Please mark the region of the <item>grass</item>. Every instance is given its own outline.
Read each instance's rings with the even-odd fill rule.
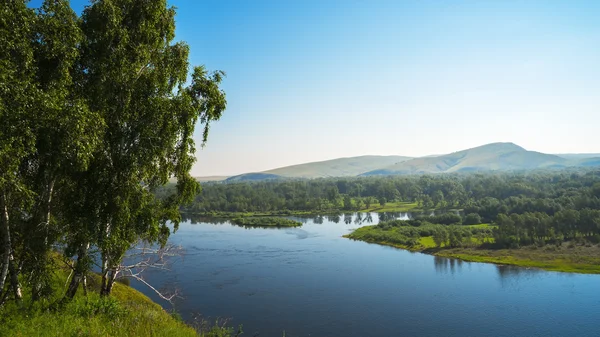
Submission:
[[[221,337],[230,336],[232,331],[228,329],[217,327],[212,327],[206,331],[200,332],[184,323],[175,315],[170,314],[143,294],[124,284],[115,283],[112,296],[108,298],[101,298],[95,289],[100,283],[98,275],[91,275],[89,282],[91,288],[88,292],[87,297],[83,295],[81,289],[72,301],[65,303],[60,302],[68,272],[61,268],[57,267],[53,276],[53,288],[56,294],[51,298],[31,305],[26,291],[22,306],[10,301],[0,311],[0,336],[157,336],[188,336]]]
[[[423,209],[418,208],[417,203],[405,202],[389,202],[382,206],[379,204],[372,205],[370,207],[359,211],[361,212],[400,212],[419,211]]]
[[[466,225],[466,227],[473,228],[488,228],[492,229],[497,227],[498,226],[488,224],[486,223],[481,223],[483,224]]]
[[[343,237],[383,245],[443,257],[460,259],[466,261],[518,266],[530,268],[537,268],[552,271],[591,274],[600,274],[600,245],[577,245],[565,243],[560,246],[549,245],[542,247],[525,247],[517,249],[483,249],[479,247],[482,243],[475,237],[470,238],[474,247],[455,248],[443,247],[437,247],[431,236],[420,237],[416,245],[407,245],[397,238],[393,230],[386,231],[378,230],[375,235],[364,235],[373,231],[374,226],[364,226]],[[487,224],[478,224],[471,227],[479,228],[494,227]],[[493,242],[491,238],[485,238],[486,242]]]
[[[232,223],[240,226],[249,227],[295,227],[302,226],[301,222],[289,219],[278,217],[254,217],[250,218],[246,217],[244,218],[238,218],[230,220]]]
[[[585,247],[587,246],[565,247],[547,246],[545,247],[526,247],[518,249],[503,249],[495,250],[483,249],[461,248],[433,251],[434,255],[443,257],[456,258],[466,261],[475,262],[482,262],[542,269],[551,271],[594,274],[600,274],[600,248],[596,246]]]

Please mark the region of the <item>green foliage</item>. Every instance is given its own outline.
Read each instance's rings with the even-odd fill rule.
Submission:
[[[476,213],[470,213],[466,215],[464,219],[463,224],[467,225],[471,225],[480,224],[482,221],[480,216]]]
[[[347,201],[346,195],[351,198],[353,206],[361,201],[365,208],[354,208],[363,211],[410,211],[418,208],[429,209],[435,208],[464,209],[465,214],[478,214],[482,220],[477,223],[493,221],[499,213],[543,212],[552,214],[564,208],[581,208],[600,209],[600,200],[594,193],[591,186],[599,180],[599,175],[593,171],[580,171],[572,174],[560,171],[550,172],[533,172],[525,174],[484,174],[386,177],[338,178],[307,180],[227,183],[208,183],[204,185],[202,193],[189,205],[184,206],[185,211],[194,213],[223,212],[277,212],[281,211],[308,212],[341,211],[344,207],[340,200]],[[386,203],[384,207],[377,205],[379,198],[386,198]],[[443,203],[438,199],[438,205],[434,206],[434,197],[440,199],[443,194]]]
[[[101,294],[110,295],[125,252],[140,241],[164,245],[170,233],[167,223],[173,223],[176,229],[181,217],[179,206],[194,199],[201,187],[189,174],[195,159],[196,146],[193,135],[197,127],[202,131],[202,146],[207,140],[211,123],[219,119],[226,107],[226,97],[220,86],[225,74],[221,71],[210,72],[203,66],[194,67],[189,79],[189,47],[183,42],[175,42],[175,9],[162,0],[155,1],[129,0],[91,1],[79,17],[73,10],[68,0],[45,0],[38,9],[28,8],[27,1],[8,1],[0,11],[0,306],[7,300],[22,301],[21,282],[32,292],[32,302],[52,295],[50,271],[52,248],[60,246],[66,256],[75,260],[74,273],[66,296],[73,298],[79,283],[96,258],[87,250],[91,247],[97,248],[102,271]],[[159,198],[153,193],[170,179],[176,180],[175,188]]]
[[[253,218],[245,217],[243,218],[236,218],[231,220],[232,223],[240,226],[249,227],[295,227],[302,226],[301,222],[289,219],[277,217],[255,217]]]

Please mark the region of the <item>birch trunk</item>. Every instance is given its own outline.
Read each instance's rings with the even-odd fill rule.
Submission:
[[[76,261],[74,273],[73,277],[65,294],[65,298],[70,299],[74,297],[76,293],[80,283],[85,279],[85,275],[87,271],[87,264],[84,262],[87,258],[87,252],[89,248],[89,243],[85,244],[82,244]],[[84,281],[84,288],[86,285]]]
[[[44,201],[45,205],[45,209],[42,214],[39,215],[41,221],[44,225],[41,230],[43,237],[43,244],[42,248],[39,252],[39,254],[47,254],[48,250],[49,241],[48,236],[48,229],[50,224],[51,216],[51,205],[53,194],[54,187],[55,183],[54,179],[50,179],[50,181],[47,186],[46,192],[46,196]],[[32,297],[32,301],[37,301],[40,297],[40,291],[43,285],[41,279],[38,277],[33,286]],[[42,259],[42,263],[46,263],[46,259]],[[44,266],[40,269],[44,270]],[[42,208],[42,205],[39,206]]]
[[[9,270],[11,286],[12,288],[14,297],[17,302],[20,302],[22,299],[22,291],[20,283],[18,279],[18,274],[19,272],[17,267],[16,269],[14,258],[12,254],[12,252],[9,257]]]
[[[11,243],[9,223],[9,217],[6,196],[4,192],[0,199],[0,206],[2,214],[2,218],[0,220],[0,238],[2,239],[1,246],[1,257],[2,259],[0,263],[0,294],[4,289],[9,270],[9,265],[11,262]]]

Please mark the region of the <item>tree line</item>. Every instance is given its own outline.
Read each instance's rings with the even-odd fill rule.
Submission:
[[[93,0],[78,16],[66,0],[47,0],[38,8],[30,8],[25,0],[3,1],[0,12],[0,304],[10,299],[21,300],[25,288],[35,301],[50,295],[54,251],[58,249],[68,260],[73,273],[64,298],[72,298],[89,270],[97,263],[101,274],[101,295],[109,295],[115,281],[122,273],[121,263],[127,251],[141,241],[164,244],[170,232],[169,222],[176,226],[180,220],[179,205],[194,198],[201,187],[188,173],[195,160],[194,131],[197,125],[202,131],[202,141],[206,142],[210,123],[219,119],[226,106],[225,95],[219,87],[224,72],[208,72],[203,66],[193,67],[190,78],[189,47],[183,42],[175,42],[175,10],[163,0]],[[176,177],[176,186],[167,197],[156,198],[155,190]]]
[[[368,209],[375,205],[391,202],[410,202],[420,209],[463,209],[466,214],[472,213],[477,214],[486,222],[494,220],[498,214],[533,212],[543,212],[551,215],[563,209],[600,209],[600,173],[596,171],[541,171],[543,172],[436,175],[322,179],[224,183],[205,183],[202,191],[191,204],[184,206],[185,211],[198,213],[214,211],[235,212],[314,211],[336,211]],[[165,187],[159,194],[167,192],[174,187]]]
[[[600,241],[600,170],[578,170],[574,171],[543,171],[524,173],[501,173],[345,178],[285,181],[218,183],[207,184],[191,204],[183,206],[184,211],[201,213],[209,211],[238,212],[290,212],[294,211],[325,212],[339,212],[368,209],[371,203],[402,202],[414,203],[420,210],[462,210],[461,216],[451,213],[414,220],[389,222],[384,218],[378,228],[397,227],[396,234],[398,243],[407,245],[416,244],[419,237],[411,227],[420,227],[422,223],[432,225],[443,225],[430,234],[441,244],[456,247],[469,243],[472,237],[486,235],[493,238],[497,247],[515,247],[534,244],[542,245],[550,243],[557,244],[572,240]],[[495,224],[497,229],[466,229],[463,225],[475,225],[483,222]]]

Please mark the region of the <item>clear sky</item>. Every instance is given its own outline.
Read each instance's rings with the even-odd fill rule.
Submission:
[[[530,150],[552,153],[600,152],[600,1],[522,1],[396,1],[388,0],[220,1],[170,0],[177,8],[177,39],[186,41],[191,47],[191,63],[226,71],[227,77],[223,86],[227,94],[228,108],[221,120],[212,126],[207,148],[198,151],[198,161],[192,172],[195,176],[239,174],[312,161],[370,154],[415,156],[446,153],[498,141],[513,142]],[[72,5],[79,10],[86,1],[75,0]]]

